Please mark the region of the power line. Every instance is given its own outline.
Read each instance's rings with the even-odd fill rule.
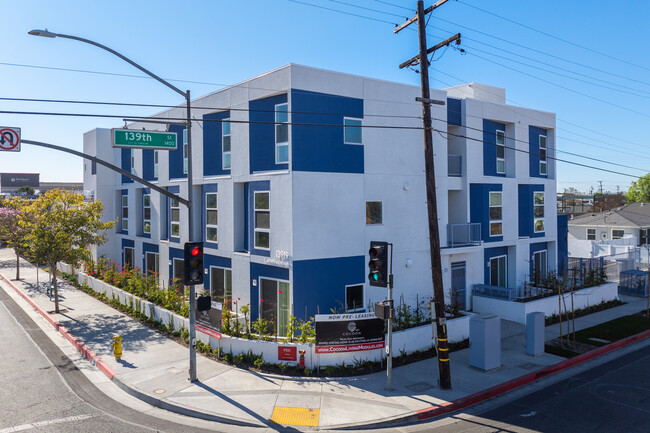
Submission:
[[[467,3],[461,0],[456,0],[462,4],[503,20],[538,33],[565,43],[582,49],[617,61],[623,63],[648,71],[650,71],[650,68],[645,67],[610,55],[590,48],[562,38],[543,31],[505,17],[499,15],[489,11]]]
[[[77,113],[43,112],[32,112],[14,111],[2,110],[0,114],[33,115],[61,116],[70,117],[107,118],[128,118],[137,123],[145,123],[150,120],[154,120],[169,121],[169,123],[181,123],[187,120],[184,118],[172,118],[156,119],[149,117],[143,117],[118,115]],[[637,179],[640,177],[624,173],[572,161],[565,160],[547,155],[547,159],[553,160],[605,172],[621,175]],[[361,125],[362,128],[388,129],[409,130],[422,130],[422,127],[399,126],[375,125]],[[475,138],[436,129],[432,130],[440,134],[446,134],[461,138],[496,146],[496,143],[491,143]],[[283,123],[285,124],[299,126],[336,127],[341,128],[345,125],[339,124],[299,123]],[[251,121],[235,120],[227,120],[227,122],[235,124],[264,124],[271,125],[278,124],[275,122]],[[207,119],[192,119],[196,122],[210,122],[223,123],[225,120]],[[506,148],[514,150],[518,152],[535,155],[539,154],[522,149],[505,146]]]

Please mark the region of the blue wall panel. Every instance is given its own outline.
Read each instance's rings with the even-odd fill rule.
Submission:
[[[203,124],[203,164],[204,176],[219,175],[226,175],[231,173],[230,169],[223,170],[222,151],[222,125],[221,121],[230,117],[230,111],[222,111],[222,112],[206,114],[202,118],[206,120]]]
[[[252,101],[249,102],[249,144],[250,172],[269,171],[287,169],[288,163],[279,164],[275,164],[275,105],[287,102],[287,94],[282,94],[271,97]]]
[[[500,130],[505,132],[505,124],[500,123],[484,119],[483,122],[483,156],[484,176],[495,176],[504,177],[507,175],[503,174],[497,173],[496,158],[496,131]]]
[[[539,164],[540,160],[539,153],[539,135],[547,135],[547,130],[532,126],[529,126],[529,155],[530,173],[530,177],[534,177],[547,178],[547,175],[540,175]]]
[[[180,125],[174,125],[170,124],[169,129],[169,133],[177,133],[177,149],[173,151],[167,151],[169,156],[169,178],[172,179],[187,178],[187,174],[183,173],[183,132],[186,128]]]
[[[544,192],[544,185],[539,185],[523,184],[518,186],[519,228],[519,237],[543,237],[545,232],[534,233],[534,192]]]
[[[346,285],[364,284],[366,277],[366,261],[364,256],[345,257],[297,261],[293,261],[293,278],[294,290],[293,303],[295,316],[304,319],[306,306],[308,318],[317,314],[317,305],[321,314],[329,313],[331,309],[338,309],[345,308],[345,289]],[[376,287],[370,290],[381,290]]]
[[[249,242],[248,249],[252,254],[269,257],[271,252],[268,250],[257,249],[254,247],[255,243],[254,234],[255,217],[254,212],[255,207],[254,204],[255,191],[270,191],[270,181],[257,181],[255,182],[251,182],[247,184],[248,188],[247,207],[247,221],[251,223],[248,226],[248,238]],[[272,221],[274,217],[273,209],[270,209],[270,217]],[[273,238],[273,232],[270,233],[270,238]]]
[[[131,172],[131,149],[121,148],[121,168],[127,172]],[[122,181],[123,184],[128,183],[133,183],[134,181],[125,175],[121,175]]]
[[[154,150],[148,149],[142,149],[143,167],[143,178],[150,181],[158,179],[154,175]]]
[[[461,110],[462,106],[462,102],[460,99],[452,98],[447,98],[447,123],[450,125],[457,125],[462,126],[462,114]]]
[[[363,100],[359,99],[321,93],[292,89],[291,97],[292,127],[292,169],[298,171],[321,172],[364,173],[364,145],[344,144],[344,132],[343,123],[344,117],[363,118]],[[313,126],[313,124],[323,124],[335,126]]]
[[[481,237],[484,242],[497,242],[503,240],[503,236],[490,236],[489,201],[489,192],[495,192],[502,191],[502,184],[470,184],[470,223],[481,223]],[[505,216],[507,212],[507,205],[503,199],[502,204],[502,212]]]
[[[250,295],[251,321],[255,321],[259,316],[259,311],[260,295],[259,293],[260,287],[259,277],[272,279],[289,281],[289,269],[278,267],[265,265],[254,263],[250,263],[250,275],[251,281],[256,281],[256,285],[254,287],[251,283],[250,290]],[[295,298],[295,292],[294,294],[294,300]]]

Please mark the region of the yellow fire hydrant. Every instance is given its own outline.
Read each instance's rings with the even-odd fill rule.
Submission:
[[[112,344],[115,360],[119,361],[121,359],[122,353],[122,337],[116,334],[113,338],[114,342]]]

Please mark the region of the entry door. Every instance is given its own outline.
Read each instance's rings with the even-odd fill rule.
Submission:
[[[547,250],[542,250],[544,251],[539,251],[534,253],[533,259],[534,263],[534,281],[535,285],[539,285],[542,280],[546,277],[547,271]]]
[[[290,301],[289,282],[261,278],[260,281],[261,290],[260,309],[262,319],[266,320],[272,323],[275,331],[278,335],[282,336],[286,335],[290,312],[289,299]]]
[[[451,282],[452,296],[457,296],[458,303],[461,310],[465,310],[466,302],[466,262],[455,262],[451,263]],[[453,294],[455,291],[456,295]]]
[[[494,286],[503,287],[507,287],[507,258],[504,254],[504,256],[495,257],[490,259],[490,285]]]

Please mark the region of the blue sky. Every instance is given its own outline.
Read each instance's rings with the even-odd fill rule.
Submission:
[[[74,41],[30,36],[26,32],[35,28],[84,37],[109,46],[165,78],[178,87],[197,97],[289,63],[295,63],[388,80],[419,85],[419,76],[411,70],[400,70],[397,65],[417,53],[417,33],[408,29],[394,36],[393,25],[414,14],[416,0],[348,0],[148,1],[0,1],[2,9],[0,72],[0,98],[23,98],[119,102],[149,104],[181,104],[181,97],[103,50]],[[633,177],[602,171],[606,169],[639,177],[650,170],[650,157],[644,125],[650,124],[650,30],[647,25],[650,2],[561,1],[451,0],[434,12],[428,26],[429,46],[460,31],[466,55],[452,49],[438,51],[431,68],[432,87],[442,88],[467,82],[478,82],[506,88],[508,103],[557,113],[558,158],[598,167],[599,171],[562,162],[558,162],[558,191],[571,186],[586,192],[602,183],[604,191],[626,190]],[[23,138],[48,142],[81,150],[83,133],[98,127],[120,127],[120,119],[0,114],[0,126],[21,126]],[[0,172],[39,172],[43,181],[82,181],[82,161],[78,158],[24,144],[21,153],[0,153]],[[0,100],[0,111],[25,111],[110,114],[122,116],[149,115],[160,109],[141,107],[114,107]],[[583,159],[580,155],[603,161]]]

